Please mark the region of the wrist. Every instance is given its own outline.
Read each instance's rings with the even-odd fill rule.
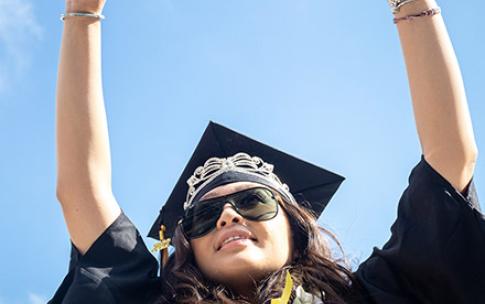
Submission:
[[[68,0],[66,3],[65,10],[65,14],[72,13],[80,13],[78,12],[85,13],[100,14],[101,16],[103,9],[103,5],[99,4],[99,3],[79,5],[79,0],[71,1]]]
[[[93,10],[79,9],[65,9],[67,10],[63,13],[65,14],[80,13],[86,13],[91,14],[102,15],[102,10],[100,11]]]

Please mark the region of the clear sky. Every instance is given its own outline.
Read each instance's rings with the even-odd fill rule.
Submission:
[[[386,1],[223,0],[203,1],[166,0],[108,1],[103,26],[103,75],[113,163],[113,190],[119,203],[142,233],[146,234],[160,207],[164,203],[209,120],[215,121],[342,175],[347,178],[320,219],[321,223],[336,232],[349,257],[362,261],[369,255],[373,247],[383,245],[390,235],[389,229],[395,217],[398,200],[406,186],[410,171],[418,163],[421,153],[414,122],[406,73],[398,36]],[[0,214],[0,304],[24,303],[33,304],[44,303],[56,290],[67,270],[70,245],[61,210],[55,195],[56,174],[55,151],[55,97],[56,73],[62,26],[59,16],[64,7],[64,1],[0,0],[0,201],[2,208]],[[479,150],[485,152],[485,58],[484,20],[480,0],[459,1],[441,0],[440,5],[461,66]],[[485,196],[485,173],[483,157],[478,160],[475,176],[479,197]]]

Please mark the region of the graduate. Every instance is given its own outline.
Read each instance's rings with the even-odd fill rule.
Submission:
[[[334,236],[316,223],[318,219],[345,177],[271,147],[220,124],[210,121],[167,201],[156,216],[149,235],[159,241],[152,250],[159,253],[159,262],[145,245],[137,229],[118,205],[112,192],[109,144],[101,81],[101,30],[105,0],[66,0],[57,94],[57,132],[58,172],[57,191],[72,242],[72,251],[69,271],[49,303],[248,303],[293,304],[366,303],[372,304],[417,303],[485,303],[485,219],[480,210],[473,177],[478,154],[460,70],[436,0],[388,0],[400,37],[408,74],[416,123],[422,150],[409,176],[409,183],[399,201],[397,218],[391,228],[392,237],[354,270],[332,255],[328,242]]]

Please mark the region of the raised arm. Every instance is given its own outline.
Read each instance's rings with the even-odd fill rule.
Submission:
[[[65,19],[60,56],[57,92],[57,197],[61,204],[71,239],[81,253],[85,253],[100,234],[114,221],[121,211],[112,193],[111,184],[111,167],[107,123],[103,99],[101,69],[101,22],[93,18],[85,17],[69,17]],[[105,0],[66,0],[66,12],[84,12],[101,13]]]
[[[402,21],[397,24],[406,64],[412,98],[416,123],[424,158],[459,191],[463,191],[473,175],[478,152],[474,136],[463,82],[460,70],[454,51],[441,14],[430,17],[422,17],[407,21]],[[400,12],[394,17],[400,17],[421,12],[430,8],[438,6],[435,0],[417,0],[401,7]]]

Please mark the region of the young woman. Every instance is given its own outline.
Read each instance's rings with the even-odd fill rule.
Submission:
[[[101,16],[105,0],[66,0],[66,4],[57,95],[58,198],[61,204],[73,245],[69,272],[50,303],[387,303],[485,303],[485,277],[485,220],[480,211],[472,178],[478,154],[460,72],[444,23],[435,0],[405,0],[389,1],[393,7],[407,67],[417,127],[422,149],[421,160],[411,172],[408,186],[400,199],[398,217],[392,228],[392,237],[381,249],[377,250],[353,272],[331,255],[325,236],[330,235],[318,227],[316,220],[342,181],[342,177],[292,157],[211,122],[188,165],[150,232],[150,236],[161,235],[162,269],[159,277],[157,262],[145,246],[136,229],[119,207],[111,191],[111,165],[101,80]],[[174,244],[175,250],[167,261],[166,255],[168,243]]]

